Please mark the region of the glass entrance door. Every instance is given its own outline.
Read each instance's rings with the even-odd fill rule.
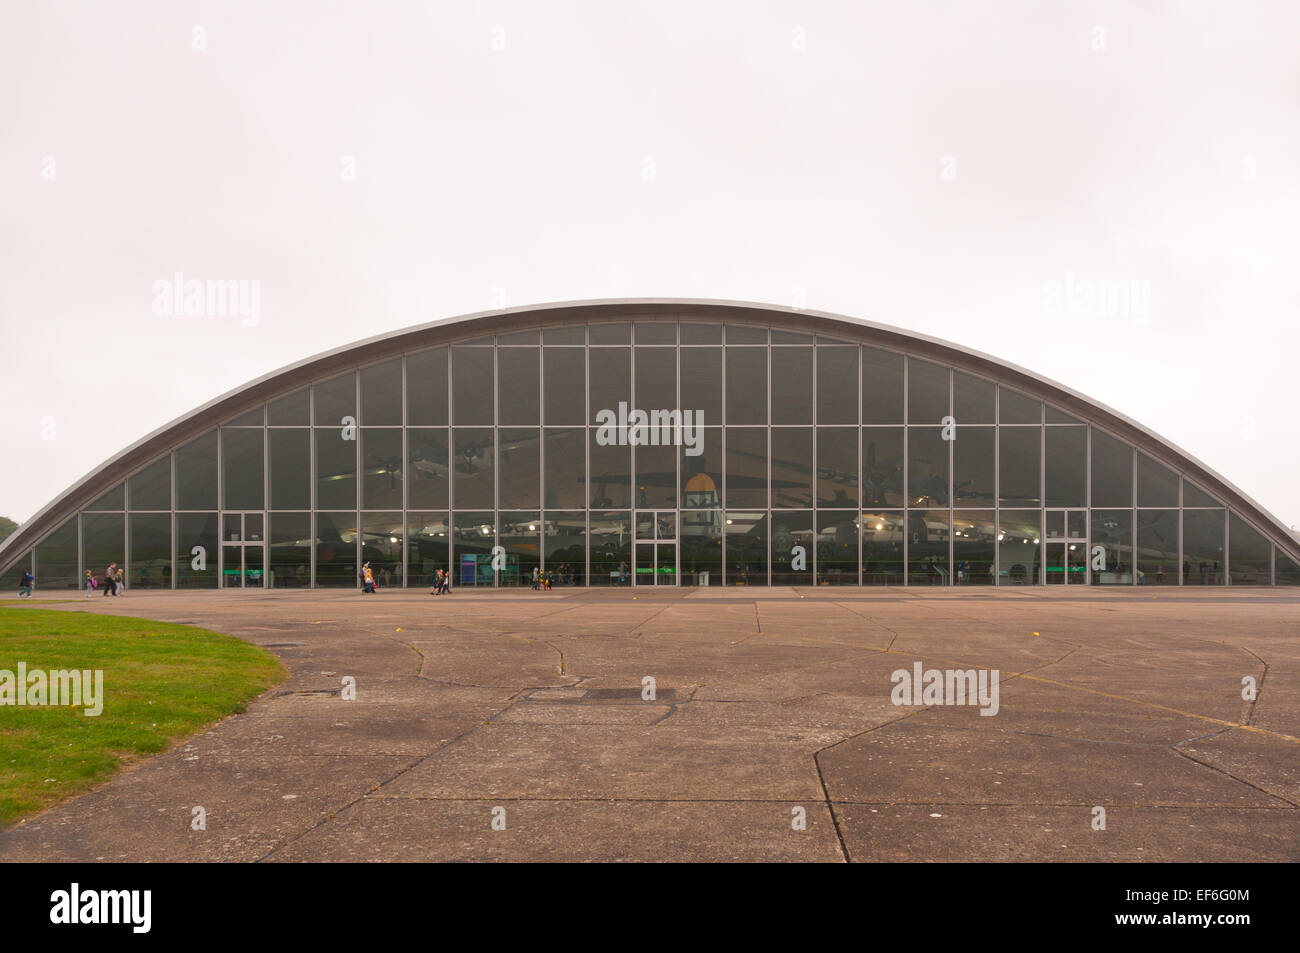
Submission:
[[[260,588],[265,586],[265,557],[264,514],[260,512],[243,513],[227,512],[222,515],[222,559],[221,570],[222,588]]]
[[[640,511],[636,513],[635,524],[636,541],[634,547],[634,585],[678,585],[678,561],[677,512],[670,511]]]
[[[1046,528],[1044,547],[1045,582],[1049,585],[1085,585],[1089,583],[1087,528],[1087,511],[1082,509],[1050,509],[1046,511]]]

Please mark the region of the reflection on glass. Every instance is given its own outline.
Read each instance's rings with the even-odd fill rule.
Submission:
[[[853,510],[819,510],[816,515],[816,581],[818,585],[858,585],[858,513]]]
[[[999,440],[1000,469],[999,467],[1001,505],[1010,507],[1037,506],[1041,503],[1040,489],[1041,427],[1009,427],[1000,429]]]
[[[677,505],[677,448],[672,446],[637,446],[634,455],[636,479],[635,488],[635,504],[638,508],[651,507],[673,507]]]
[[[402,358],[398,358],[363,368],[358,372],[361,394],[360,423],[366,426],[400,426],[402,422]]]
[[[541,430],[535,428],[499,429],[499,458],[498,471],[500,504],[523,507],[537,507],[540,503],[540,450]],[[457,506],[462,504],[458,497]]]
[[[314,419],[315,426],[344,426],[346,417],[355,419],[357,415],[356,400],[356,373],[352,371],[313,385]]]
[[[858,391],[858,347],[818,347],[816,351],[817,369],[817,424],[857,424],[859,408]]]
[[[597,440],[598,428],[589,428],[590,479],[589,490],[591,508],[597,509],[627,507],[631,505],[631,474],[632,470],[631,447],[614,445],[601,445]]]
[[[930,424],[939,425],[950,412],[949,381],[949,370],[945,367],[915,358],[908,358],[908,424]]]
[[[1225,549],[1225,510],[1202,509],[1183,511],[1183,534],[1182,538],[1183,558],[1182,568],[1184,585],[1221,585],[1225,584],[1224,571]]]
[[[862,423],[867,424],[904,424],[904,357],[900,354],[863,346],[861,350],[862,372]]]
[[[942,439],[942,427],[908,427],[908,478],[910,505],[920,507],[948,504],[948,466],[950,441]]]
[[[773,428],[771,432],[771,465],[772,507],[777,508],[789,508],[808,507],[812,506],[812,427],[795,428]]]
[[[721,424],[723,420],[722,411],[722,348],[699,347],[695,348],[683,348],[680,353],[681,373],[680,377],[681,399],[681,409],[702,412],[705,425]]]
[[[367,509],[400,509],[403,505],[403,481],[404,473],[401,430],[362,428],[361,433],[362,472],[362,508]]]
[[[450,474],[448,461],[449,451],[449,431],[445,428],[409,428],[407,432],[408,473],[408,506],[417,509],[441,509],[448,505]]]
[[[178,510],[215,510],[217,506],[217,431],[210,431],[177,450],[175,456],[175,479]]]
[[[1137,466],[1137,494],[1139,507],[1175,507],[1179,505],[1179,478],[1174,472],[1144,454],[1139,452]]]
[[[555,512],[547,511],[544,526],[544,565],[552,586],[581,586],[586,584],[586,513],[582,511]]]
[[[404,547],[404,524],[401,512],[385,513],[363,513],[361,519],[361,564],[369,563],[375,581],[379,589],[403,586],[402,554]]]
[[[478,429],[457,428],[453,430],[454,454],[452,460],[452,490],[455,509],[468,508],[488,509],[495,505],[494,485],[495,449],[493,432],[490,428]]]
[[[545,424],[550,425],[582,425],[586,423],[586,353],[582,348],[560,347],[545,347],[543,351]]]
[[[817,505],[832,508],[858,508],[859,462],[859,429],[855,427],[818,427],[816,433],[817,473]]]
[[[493,358],[495,349],[475,347],[453,347],[451,362],[452,382],[452,408],[453,424],[457,426],[477,426],[493,424],[495,412]]]
[[[995,485],[996,458],[995,451],[995,428],[984,426],[963,426],[959,424],[953,444],[954,466],[953,486],[954,504],[961,506],[993,506],[996,498]]]
[[[904,538],[907,527],[903,511],[862,512],[859,522],[862,541],[862,581],[864,585],[902,585],[904,581]]]
[[[771,412],[773,424],[811,424],[813,420],[813,349],[809,347],[774,347],[771,352]]]
[[[544,505],[548,510],[554,508],[582,508],[586,502],[586,461],[583,428],[564,429],[548,428],[544,431],[544,460],[545,464],[544,495]]]
[[[767,439],[768,431],[764,428],[749,428],[727,427],[726,432],[726,483],[727,505],[731,507],[766,507],[768,502],[768,454]]]
[[[1093,506],[1114,507],[1133,506],[1133,448],[1126,444],[1094,428],[1091,432],[1091,490]]]
[[[953,581],[955,585],[993,585],[995,581],[995,566],[997,530],[993,510],[955,510],[953,514]]]
[[[311,513],[272,513],[270,519],[267,583],[268,588],[305,588],[311,586]]]
[[[1086,505],[1086,483],[1087,465],[1086,428],[1076,427],[1054,426],[1045,428],[1045,489],[1047,506],[1081,507]]]
[[[317,587],[359,588],[357,556],[358,526],[356,512],[339,513],[317,512],[315,516],[316,530],[316,559],[315,582]]]
[[[590,581],[592,585],[631,585],[632,535],[632,514],[626,511],[606,512],[593,510],[590,514]]]
[[[137,588],[171,588],[171,515],[167,513],[133,513],[130,517],[130,586]]]
[[[1271,584],[1270,565],[1271,544],[1261,533],[1235,513],[1231,513],[1229,531],[1229,564],[1232,585],[1257,586]]]
[[[165,453],[162,457],[128,479],[128,495],[130,509],[134,511],[171,510],[171,455]]]
[[[904,506],[903,474],[904,470],[904,427],[864,427],[862,431],[862,499],[865,506]]]
[[[1131,510],[1093,510],[1091,524],[1091,548],[1095,554],[1097,547],[1101,546],[1100,558],[1102,569],[1092,569],[1092,582],[1096,585],[1133,585],[1132,555],[1133,547],[1133,516]]]
[[[992,382],[960,372],[954,372],[953,387],[953,415],[957,424],[961,426],[972,424],[996,424],[995,404],[996,396],[996,385]]]
[[[177,513],[176,518],[176,548],[175,571],[177,588],[218,588],[218,550],[219,544],[218,515],[213,513]],[[99,574],[102,569],[92,569]]]
[[[532,586],[535,581],[539,588],[546,586],[541,571],[541,550],[542,526],[538,512],[501,511],[499,515],[498,528],[498,543],[505,551],[505,568],[497,573],[497,584],[502,587]],[[532,578],[537,570],[537,579]]]
[[[723,582],[723,518],[720,510],[715,509],[701,512],[682,512],[681,517],[679,555],[679,583],[684,586],[721,586]]]
[[[678,452],[679,473],[682,483],[681,506],[688,508],[721,508],[721,498],[723,449],[722,444],[722,427],[706,427],[702,432],[702,452],[694,456],[688,454],[684,445]]]
[[[355,509],[357,505],[357,442],[352,439],[344,439],[345,431],[338,428],[315,428],[314,433],[316,448],[316,508],[321,509]]]
[[[1139,510],[1137,516],[1137,554],[1136,559],[1139,585],[1177,585],[1179,580],[1178,551],[1179,515],[1178,510]]]
[[[590,398],[589,403],[590,423],[594,423],[602,410],[608,410],[617,415],[620,402],[627,402],[631,408],[631,348],[602,348],[589,351]]]
[[[56,529],[35,548],[36,566],[34,573],[39,588],[48,590],[84,588],[84,583],[78,575],[78,516],[73,516]],[[86,566],[94,573],[101,571],[96,567]]]
[[[440,347],[408,354],[406,359],[407,419],[408,426],[445,426],[448,422],[448,348]]]
[[[725,540],[726,585],[768,585],[768,521],[766,512],[728,510],[725,514],[724,526]]]
[[[494,583],[494,572],[492,568],[492,548],[496,543],[494,513],[490,512],[456,512],[453,516],[452,547],[452,586],[492,587]]]
[[[766,424],[768,419],[767,412],[767,348],[730,347],[726,349],[726,411],[728,424]]]
[[[504,425],[537,425],[540,421],[540,349],[524,347],[504,347],[497,351],[498,423]]]
[[[1001,510],[998,539],[999,549],[999,585],[1037,585],[1041,579],[1042,510]]]
[[[270,508],[280,510],[308,510],[311,506],[310,431],[306,428],[273,428],[268,431]]]
[[[950,534],[949,511],[945,509],[909,510],[907,516],[909,585],[948,585],[951,577],[948,548]]]
[[[814,531],[813,512],[809,510],[796,511],[775,511],[772,515],[772,585],[811,585],[814,580],[813,572],[816,535]]]
[[[678,408],[677,389],[677,352],[675,348],[661,347],[636,347],[634,351],[634,406],[648,412],[658,409],[669,410]]]
[[[450,529],[447,511],[430,512],[407,512],[406,554],[408,587],[434,588],[437,570],[449,571]]]

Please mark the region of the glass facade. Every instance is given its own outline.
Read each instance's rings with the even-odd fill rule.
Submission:
[[[140,588],[356,587],[361,566],[369,562],[381,588],[428,587],[440,568],[458,585],[482,587],[558,586],[1199,585],[1300,584],[1300,570],[1276,540],[1162,460],[1042,400],[959,367],[885,348],[826,339],[795,329],[689,318],[616,320],[510,331],[408,352],[290,388],[138,467],[4,568],[4,580],[32,565],[40,588],[79,588],[86,568],[99,575],[111,561],[124,567],[129,586]]]

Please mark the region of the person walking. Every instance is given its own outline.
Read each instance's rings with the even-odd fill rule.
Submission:
[[[97,583],[91,571],[87,568],[84,575],[84,580],[85,598],[90,598],[93,590],[97,587]]]
[[[539,569],[535,566],[532,571],[531,580],[532,578],[531,588],[536,592],[539,588]]]
[[[32,594],[32,590],[34,586],[34,575],[28,570],[23,573],[21,578],[17,595],[21,598],[22,597],[30,598]]]
[[[432,581],[433,585],[430,594],[433,595],[440,595],[442,569],[435,570]]]
[[[363,579],[363,593],[370,594],[376,592],[376,585],[374,575],[369,562],[365,562],[362,569]]]
[[[439,570],[441,583],[440,587],[439,594],[450,594],[450,574],[449,570]]]
[[[105,597],[115,595],[115,587],[116,563],[114,562],[109,564],[104,573],[103,580],[103,594]]]
[[[120,596],[124,595],[126,586],[126,582],[124,574],[124,570],[119,567],[116,574],[115,581],[115,595]]]

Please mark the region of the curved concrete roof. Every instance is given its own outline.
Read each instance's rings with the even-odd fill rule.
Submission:
[[[820,311],[749,302],[702,299],[631,298],[550,303],[487,311],[440,320],[372,337],[315,355],[265,375],[220,396],[143,437],[75,482],[0,544],[0,570],[8,567],[17,557],[103,493],[163,453],[268,400],[357,366],[380,361],[410,351],[522,328],[627,319],[648,320],[699,320],[769,325],[893,349],[949,365],[1002,383],[1044,400],[1131,443],[1150,456],[1185,475],[1238,511],[1300,562],[1300,539],[1280,520],[1208,466],[1138,422],[1082,394],[1028,370],[970,348],[890,326]]]

